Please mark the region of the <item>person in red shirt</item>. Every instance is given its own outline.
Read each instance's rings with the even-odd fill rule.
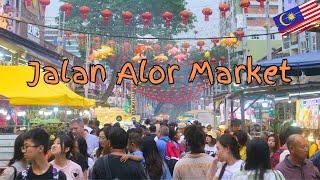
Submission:
[[[268,144],[270,153],[270,158],[271,168],[274,169],[275,167],[279,162],[280,155],[279,153],[275,153],[279,150],[279,140],[277,135],[273,134],[272,134],[268,136],[268,142],[267,140]]]
[[[169,135],[170,141],[167,142],[166,149],[166,162],[168,166],[172,176],[174,168],[174,167],[176,163],[180,158],[180,156],[182,152],[179,145],[178,140],[180,139],[180,135],[174,128],[170,128],[169,131]]]

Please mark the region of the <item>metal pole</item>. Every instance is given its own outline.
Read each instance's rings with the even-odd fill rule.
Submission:
[[[244,122],[245,120],[245,110],[244,105],[245,107],[245,103],[244,99],[243,94],[241,94],[240,99],[240,105],[241,117],[241,121]]]
[[[20,0],[18,1],[19,3],[18,18],[20,20],[21,20],[22,12],[22,1]],[[18,28],[16,32],[19,36],[20,35],[21,23],[16,23],[18,24]]]
[[[89,72],[89,58],[91,46],[91,38],[90,34],[88,34],[87,39],[87,45],[86,54],[86,58],[85,63],[86,71]],[[89,84],[88,82],[85,86],[85,97],[88,98],[88,94]]]
[[[267,27],[266,31],[267,37],[267,60],[271,60],[272,58],[271,48],[270,33],[270,17],[269,13],[270,9],[270,1],[268,0],[266,0],[266,15]]]

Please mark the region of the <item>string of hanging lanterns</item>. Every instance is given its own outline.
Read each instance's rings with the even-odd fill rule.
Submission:
[[[148,27],[153,17],[153,13],[146,11],[148,12],[143,12],[140,16],[144,25],[144,27]],[[162,13],[162,18],[164,22],[166,27],[169,27],[174,17],[173,13],[169,11],[166,11]],[[122,11],[122,17],[125,26],[129,26],[134,16],[133,12],[128,11],[124,11],[123,13]],[[192,13],[187,10],[182,10],[184,11],[179,12],[179,16],[183,24],[187,25],[189,20],[192,15]],[[219,7],[220,13],[222,18],[226,18],[226,14],[230,9],[230,4],[226,2],[220,2]],[[103,9],[105,10],[101,10],[101,14],[102,18],[104,24],[107,25],[109,21],[112,16],[112,11],[108,9]],[[71,13],[73,10],[73,5],[69,3],[64,3],[60,8],[65,14],[66,18],[70,17]],[[79,7],[79,13],[81,17],[84,21],[86,20],[88,15],[90,12],[90,7],[84,5],[84,6]],[[209,21],[209,17],[213,14],[213,10],[209,7],[206,7],[202,9],[202,14],[204,15],[204,19],[205,21]],[[250,6],[250,0],[241,0],[239,6],[244,9],[244,13],[248,13],[248,9]],[[257,0],[260,4],[260,8],[264,8],[264,6],[265,0]],[[41,0],[39,1],[43,1],[43,5],[48,5],[48,1],[50,5],[50,0]],[[29,0],[25,0],[26,5],[29,4]]]

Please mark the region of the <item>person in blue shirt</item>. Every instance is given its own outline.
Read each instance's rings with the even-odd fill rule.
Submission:
[[[125,162],[129,159],[136,161],[142,162],[141,163],[144,168],[145,166],[145,160],[142,152],[140,149],[140,147],[142,142],[142,138],[140,134],[135,132],[131,132],[128,137],[128,143],[127,148],[129,152],[129,153],[121,157],[121,162]]]
[[[157,141],[156,144],[159,152],[161,156],[162,160],[165,160],[166,154],[166,148],[167,142],[171,141],[170,140],[169,135],[169,129],[168,127],[163,125],[163,126],[160,127],[160,137]]]

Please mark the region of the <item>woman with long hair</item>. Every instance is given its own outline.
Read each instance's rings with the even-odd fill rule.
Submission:
[[[56,169],[60,170],[66,174],[67,179],[76,179],[81,180],[85,177],[83,177],[83,173],[81,167],[76,163],[70,160],[70,154],[73,147],[73,143],[72,139],[68,136],[64,134],[60,134],[54,141],[51,147],[51,152],[54,157],[54,160],[50,162]]]
[[[160,154],[158,150],[155,142],[153,138],[149,136],[147,136],[143,138],[142,147],[141,149],[143,153],[143,155],[145,159],[146,173],[148,177],[148,179],[159,179],[163,180],[167,179],[171,179],[171,175],[169,170],[166,164],[162,159]]]
[[[169,129],[169,135],[170,141],[167,142],[166,149],[166,162],[169,168],[171,175],[173,174],[174,167],[176,163],[180,158],[181,152],[179,144],[177,141],[180,139],[180,134],[172,127],[170,128]]]
[[[92,156],[94,159],[94,161],[100,157],[102,157],[102,156],[110,153],[110,142],[108,138],[108,135],[111,129],[111,127],[105,127],[101,129],[100,129],[98,134],[99,140],[99,147],[94,150]]]
[[[79,137],[74,138],[74,137],[72,134],[72,132],[69,132],[68,134],[70,138],[71,138],[73,143],[73,147],[71,152],[70,159],[71,160],[79,165],[81,165],[80,166],[82,170],[84,179],[88,179],[87,178],[89,174],[88,155],[86,149],[87,147],[86,142],[84,146],[81,142],[85,141],[83,138],[77,138]],[[84,147],[79,148],[79,144],[81,144]],[[81,153],[80,152],[80,148],[82,153],[83,152],[85,152],[84,155]],[[78,140],[81,139],[83,139],[82,140]],[[80,141],[80,143],[78,142],[79,141]]]
[[[255,139],[250,141],[247,147],[247,157],[246,162],[244,167],[244,171],[238,172],[237,173],[233,175],[232,179],[237,180],[245,180],[249,179],[256,180],[285,180],[285,179],[281,172],[277,170],[272,170],[270,164],[270,157],[268,145],[264,140],[259,139]]]
[[[232,176],[234,173],[238,172],[242,169],[243,163],[243,162],[240,158],[239,150],[239,146],[237,140],[232,135],[228,134],[224,134],[218,139],[217,146],[217,153],[215,158],[214,159],[208,174],[208,179],[229,180]],[[223,162],[223,165],[219,168],[217,170],[217,165],[218,161]]]
[[[15,179],[18,174],[25,169],[27,165],[27,161],[25,160],[24,155],[21,149],[22,149],[24,141],[24,134],[20,134],[15,140],[14,147],[14,152],[12,160],[11,158],[8,164],[8,168],[6,168],[3,172],[0,177],[0,179],[12,180]]]
[[[239,131],[234,132],[234,134],[233,134],[237,141],[240,147],[239,148],[240,158],[243,160],[247,159],[246,158],[246,145],[248,141],[248,136],[246,132],[241,130],[237,130]]]
[[[272,134],[268,136],[268,145],[270,153],[270,158],[271,168],[274,169],[275,167],[279,162],[279,157],[276,153],[279,149],[279,139],[277,135],[273,134]]]

